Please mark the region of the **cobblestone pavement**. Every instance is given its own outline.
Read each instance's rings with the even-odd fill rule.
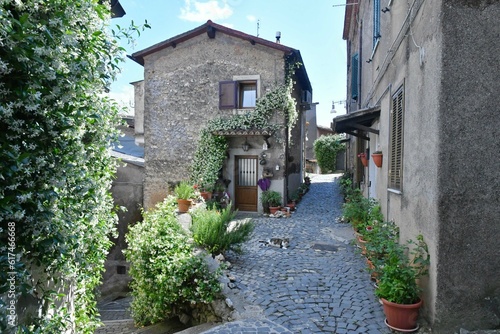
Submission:
[[[236,308],[242,315],[237,321],[226,323],[207,330],[188,329],[182,333],[337,333],[391,333],[385,325],[382,307],[374,295],[374,289],[362,257],[351,242],[354,237],[352,229],[348,224],[338,222],[341,212],[342,201],[334,175],[313,175],[311,188],[290,218],[270,218],[257,216],[254,220],[256,227],[251,240],[244,244],[242,255],[229,254],[226,258],[233,264],[229,272],[235,279],[231,297]],[[128,314],[122,312],[130,299],[123,299],[101,306],[101,312],[105,327],[98,330],[95,334],[135,333],[131,320],[126,320]],[[258,241],[272,237],[290,238],[290,246],[286,249],[266,246]],[[142,328],[139,333],[153,333]],[[168,333],[159,330],[154,333]]]
[[[255,218],[256,227],[252,239],[244,245],[244,254],[228,258],[232,265],[230,272],[236,279],[236,288],[232,290],[248,304],[260,309],[266,321],[254,323],[247,321],[231,323],[210,330],[204,333],[280,333],[284,332],[301,333],[390,333],[384,323],[382,307],[374,295],[374,288],[366,268],[366,264],[350,241],[355,237],[349,225],[339,222],[342,200],[339,193],[338,184],[333,182],[335,175],[315,175],[309,192],[299,204],[296,212],[289,218]],[[265,246],[258,240],[265,240],[271,237],[290,238],[290,247],[286,249]],[[272,324],[280,325],[273,329]]]

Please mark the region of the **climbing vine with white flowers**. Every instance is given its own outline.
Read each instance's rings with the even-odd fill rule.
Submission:
[[[0,0],[0,273],[0,332],[33,333],[94,333],[99,322],[94,293],[100,281],[104,263],[117,220],[109,190],[115,170],[115,161],[109,154],[110,143],[117,138],[118,106],[106,96],[110,84],[119,70],[118,65],[126,58],[113,33],[109,28],[110,9],[97,0]],[[126,38],[136,29],[132,26],[130,30],[121,30]],[[24,309],[22,300],[31,302],[30,308]]]
[[[298,119],[299,114],[296,107],[296,102],[292,95],[292,92],[294,83],[292,78],[295,71],[301,64],[287,59],[286,66],[285,84],[275,85],[263,96],[257,100],[255,109],[244,114],[221,117],[211,120],[206,127],[202,130],[201,135],[191,168],[191,181],[194,183],[200,183],[212,185],[216,182],[219,177],[219,172],[223,165],[226,158],[226,153],[229,146],[228,141],[226,137],[215,134],[216,132],[221,131],[234,130],[265,129],[273,133],[276,142],[283,144],[284,140],[280,133],[283,128],[288,127],[289,131],[294,127]],[[285,117],[285,123],[271,123],[270,120],[276,111]]]

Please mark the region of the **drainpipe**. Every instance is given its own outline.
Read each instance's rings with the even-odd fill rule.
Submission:
[[[288,161],[288,157],[289,153],[288,148],[289,139],[288,137],[289,133],[288,122],[288,118],[289,117],[285,116],[286,127],[285,128],[285,156],[283,169],[284,183],[284,194],[283,199],[285,206],[288,200],[288,177],[287,173]]]
[[[362,67],[363,62],[362,60],[363,58],[362,53],[363,55],[362,49],[363,51],[363,22],[361,19],[360,23],[359,34],[359,44],[358,73],[358,93],[357,110],[361,109],[362,85],[361,81],[362,79]]]

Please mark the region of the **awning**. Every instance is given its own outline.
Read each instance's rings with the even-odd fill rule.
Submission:
[[[376,119],[380,117],[380,106],[376,106],[369,108],[363,109],[344,115],[338,116],[333,119],[332,128],[335,133],[346,133],[369,141],[369,137],[361,133],[361,131],[366,132],[370,132],[378,135],[380,130],[374,129],[370,127]]]

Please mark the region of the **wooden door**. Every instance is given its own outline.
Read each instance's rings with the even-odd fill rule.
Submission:
[[[235,156],[235,176],[236,181],[235,186],[235,207],[241,211],[257,211],[258,190],[257,189],[258,166],[257,161],[257,156]]]

